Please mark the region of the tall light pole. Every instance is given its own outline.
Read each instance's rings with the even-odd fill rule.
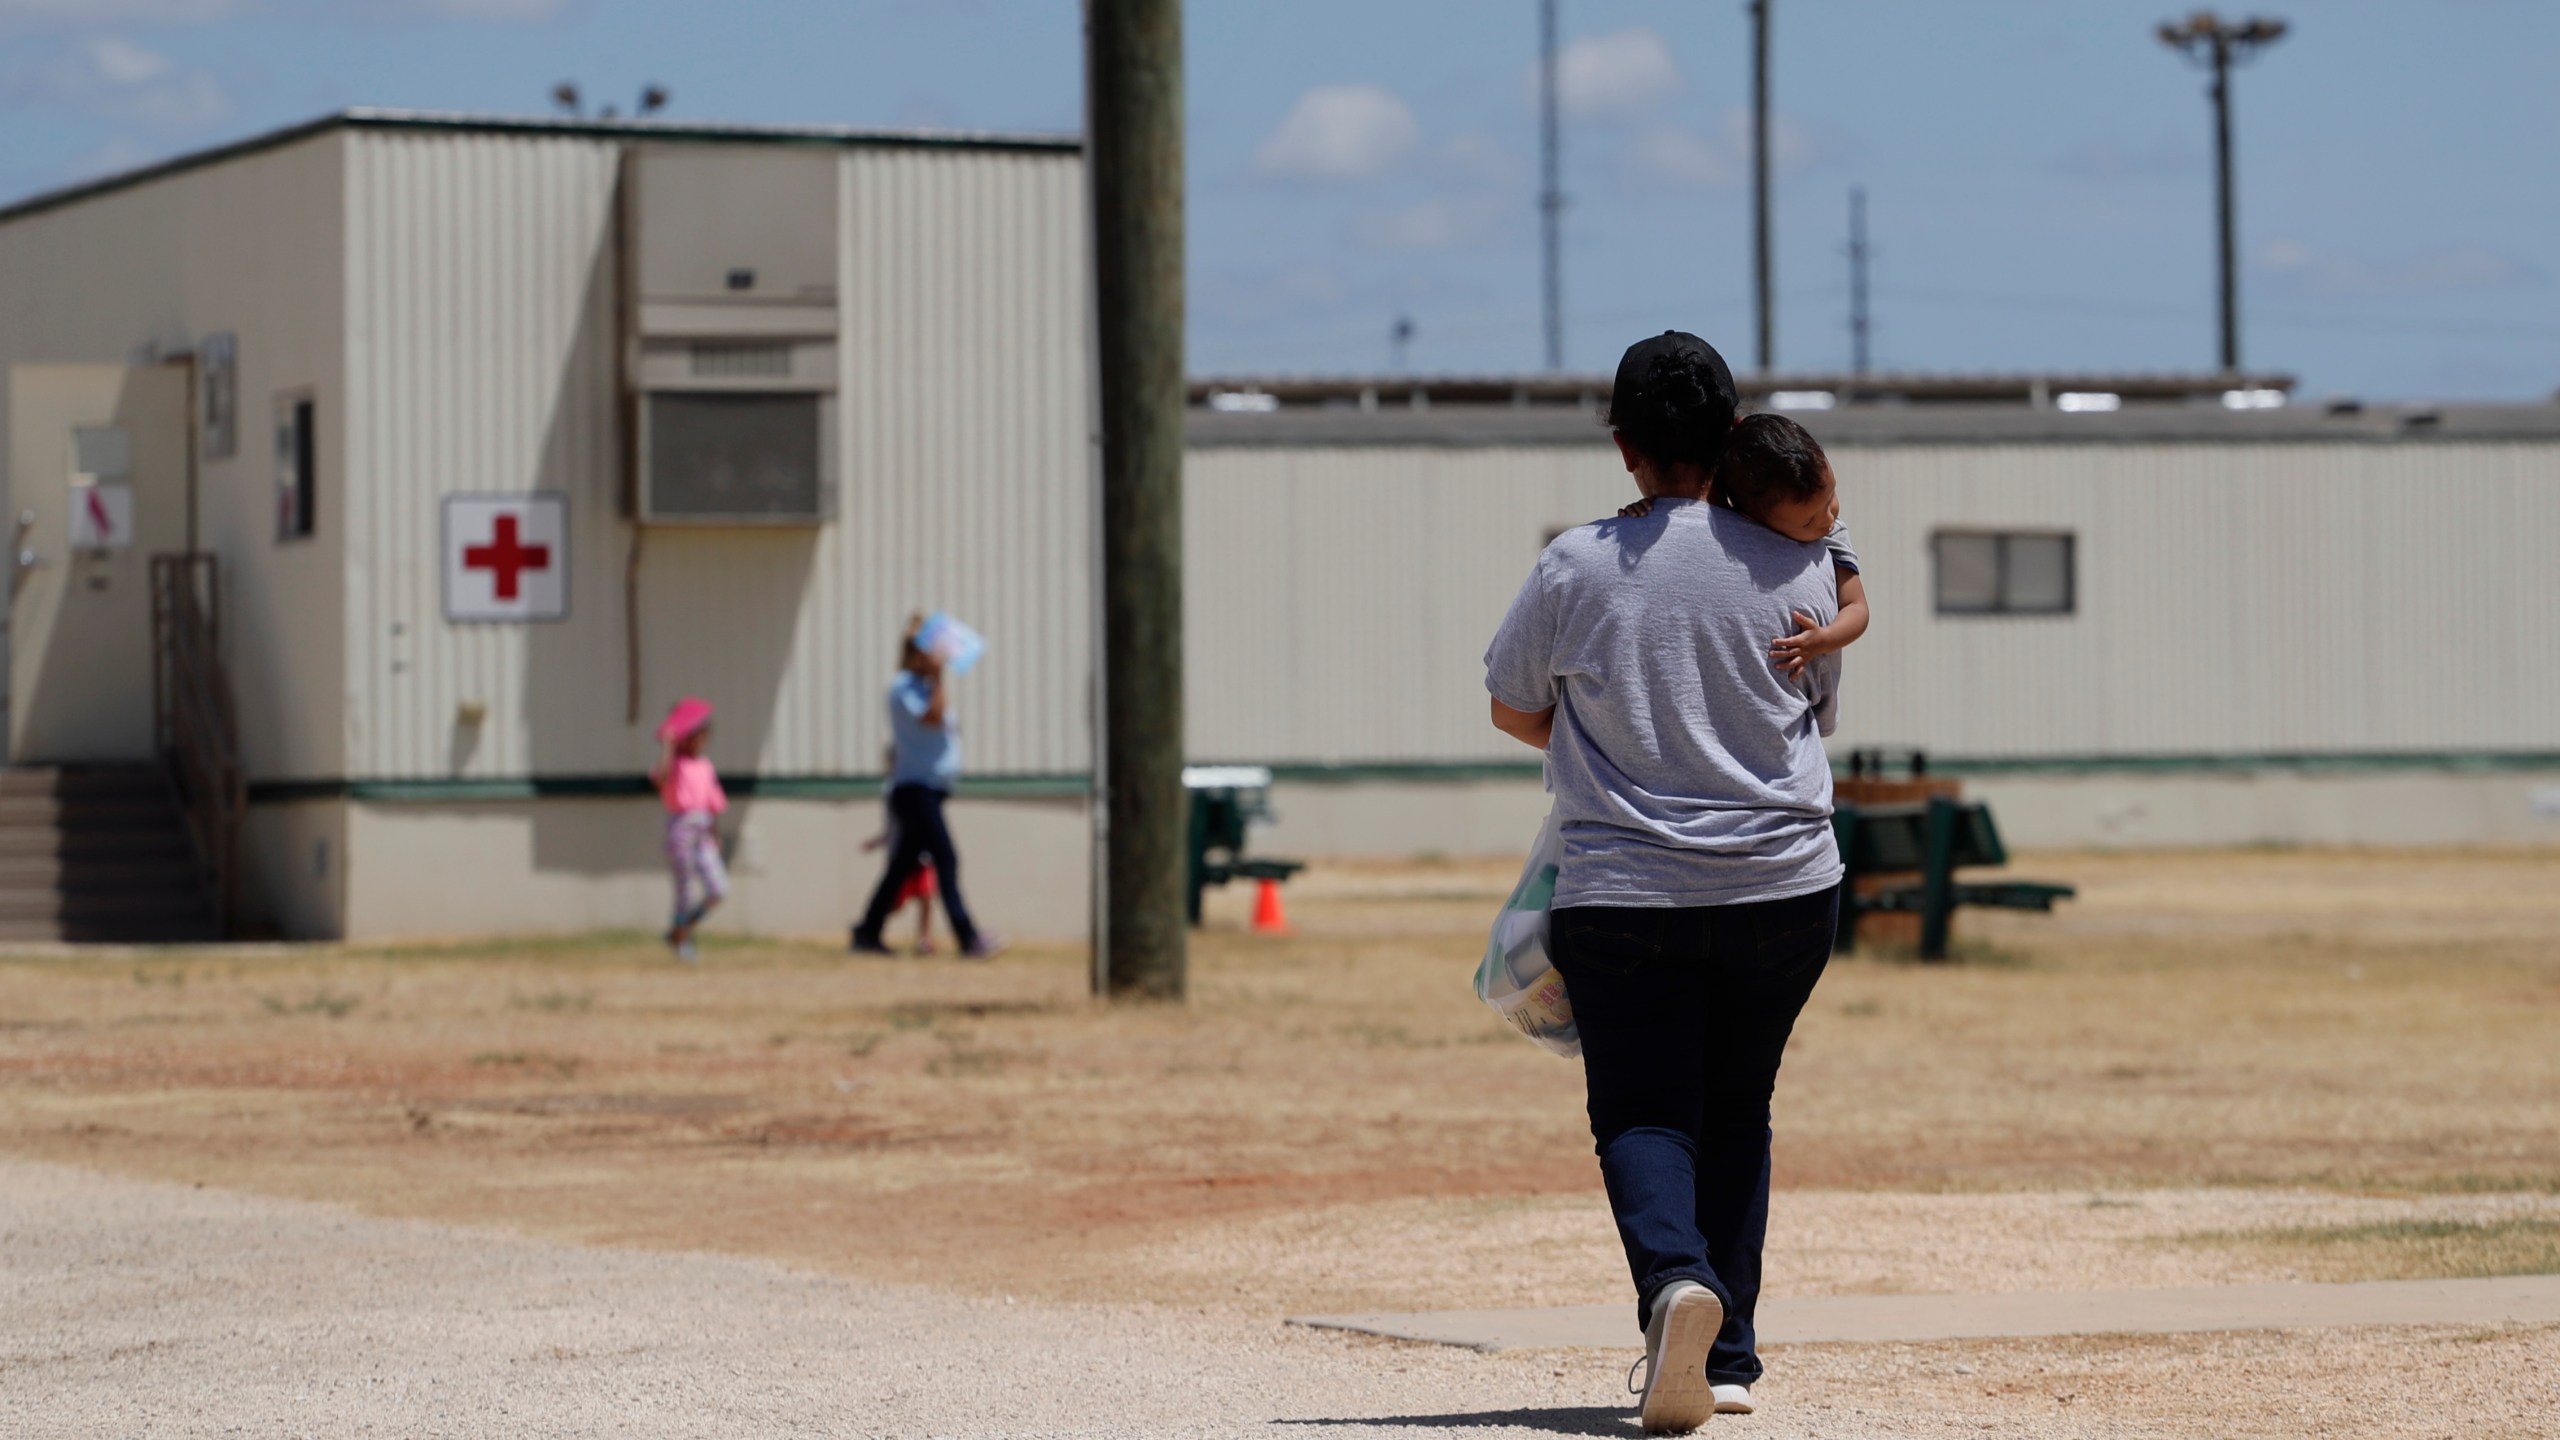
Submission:
[[[1564,368],[1560,225],[1566,202],[1561,189],[1559,101],[1558,96],[1558,33],[1557,0],[1540,0],[1540,106],[1541,192],[1539,197],[1542,231],[1542,291],[1546,369],[1558,373]]]
[[[2256,17],[2228,23],[2209,10],[2198,10],[2182,22],[2166,22],[2157,27],[2158,38],[2213,74],[2209,94],[2215,109],[2219,254],[2220,364],[2225,372],[2237,372],[2240,366],[2237,307],[2236,230],[2229,93],[2229,70],[2285,35],[2288,27],[2282,19]]]
[[[1775,365],[1770,197],[1769,0],[1748,0],[1747,9],[1753,28],[1752,105],[1754,237],[1754,275],[1757,321],[1757,364],[1766,373]]]
[[[1180,0],[1087,0],[1088,163],[1091,190],[1100,458],[1099,529],[1103,851],[1097,978],[1112,996],[1180,999],[1187,977],[1186,854],[1189,801],[1181,778],[1184,736],[1181,586],[1181,509],[1186,393],[1184,367],[1183,99]]]

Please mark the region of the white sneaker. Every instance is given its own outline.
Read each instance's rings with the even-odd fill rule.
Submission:
[[[1686,1433],[1705,1423],[1718,1408],[1703,1369],[1723,1321],[1722,1305],[1711,1291],[1693,1281],[1679,1280],[1666,1285],[1656,1296],[1646,1334],[1646,1378],[1640,1408],[1640,1424],[1646,1433]]]
[[[1751,1414],[1755,1412],[1755,1403],[1748,1387],[1740,1384],[1716,1384],[1711,1387],[1715,1414]]]

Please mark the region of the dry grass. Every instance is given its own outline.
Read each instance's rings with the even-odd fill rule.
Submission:
[[[2430,1219],[2203,1233],[2181,1238],[2187,1243],[2230,1246],[2286,1262],[2306,1278],[2318,1280],[2411,1279],[2560,1273],[2560,1221],[2527,1217],[2484,1221]]]
[[[1253,1276],[1257,1307],[1324,1308],[1430,1303],[1454,1258],[1517,1300],[1609,1297],[1608,1245],[1573,1068],[1515,1041],[1474,1005],[1465,980],[1510,866],[1445,862],[1317,869],[1290,892],[1302,933],[1284,941],[1240,933],[1241,896],[1221,896],[1197,948],[1190,1004],[1100,1009],[1084,998],[1081,952],[1035,948],[993,965],[853,959],[814,944],[715,943],[701,969],[678,969],[640,937],[493,945],[209,951],[0,960],[0,1146],[17,1154],[602,1242],[768,1255],[868,1275],[984,1289],[1225,1304]],[[2559,1194],[2560,855],[2249,855],[2034,858],[2019,873],[2080,883],[2086,898],[2062,915],[1969,923],[1967,963],[1938,967],[1867,957],[1837,963],[1804,1018],[1779,1089],[1781,1185],[1886,1192],[2114,1192],[2152,1187],[2311,1186],[2342,1193]],[[2318,1250],[2341,1265],[2435,1263],[2386,1238]]]

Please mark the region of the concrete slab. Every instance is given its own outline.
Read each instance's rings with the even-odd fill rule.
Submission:
[[[2375,1325],[2560,1323],[2560,1275],[2451,1280],[2382,1281],[2345,1284],[2285,1283],[2108,1291],[1805,1297],[1763,1300],[1757,1319],[1764,1343],[1900,1342],[2090,1334],[2193,1332]],[[1292,1323],[1494,1351],[1519,1348],[1636,1347],[1641,1340],[1632,1303],[1615,1305],[1293,1317]]]

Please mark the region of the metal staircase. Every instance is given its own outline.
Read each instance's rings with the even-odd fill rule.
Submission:
[[[215,899],[165,769],[156,764],[12,768],[0,773],[0,940],[136,943],[204,942],[220,938]]]

